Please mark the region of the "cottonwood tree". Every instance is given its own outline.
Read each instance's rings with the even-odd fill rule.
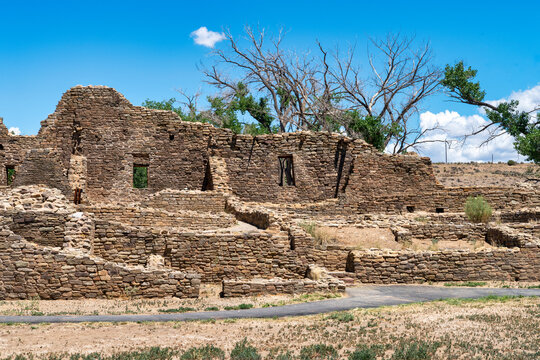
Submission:
[[[266,36],[264,30],[255,31],[248,27],[243,39],[237,40],[228,32],[224,33],[229,44],[226,48],[213,50],[216,61],[211,67],[203,69],[208,82],[222,91],[222,97],[243,112],[248,112],[265,130],[272,131],[269,125],[275,119],[279,125],[279,131],[310,130],[338,131],[354,137],[362,137],[381,150],[388,148],[394,153],[402,152],[421,143],[435,140],[422,140],[423,136],[432,129],[419,129],[410,118],[417,113],[422,102],[438,90],[442,72],[432,64],[431,50],[427,44],[418,49],[413,46],[413,40],[398,36],[389,36],[383,41],[373,41],[372,46],[376,52],[368,54],[369,74],[365,74],[358,65],[359,61],[354,47],[350,48],[345,57],[341,57],[338,50],[331,54],[321,44],[317,43],[317,55],[308,52],[300,54],[283,48],[283,32],[276,37]]]
[[[465,68],[463,60],[452,66],[447,64],[444,74],[444,79],[440,82],[446,89],[449,96],[459,102],[480,107],[484,110],[489,121],[486,125],[474,130],[464,138],[486,132],[488,136],[484,143],[489,142],[504,134],[509,134],[515,138],[514,147],[520,153],[536,163],[540,163],[540,104],[536,104],[533,108],[526,111],[518,110],[519,101],[515,100],[496,102],[488,102],[484,100],[485,94],[479,83],[473,80],[477,74],[477,70],[471,69],[471,67]],[[539,112],[535,117],[534,112]]]

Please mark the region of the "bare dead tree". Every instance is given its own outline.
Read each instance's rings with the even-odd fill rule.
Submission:
[[[208,83],[215,86],[224,91],[225,96],[233,96],[239,92],[238,84],[241,83],[253,89],[255,93],[261,94],[269,99],[272,113],[279,122],[280,131],[300,129],[316,129],[325,128],[325,118],[335,112],[335,107],[331,105],[331,94],[335,91],[329,81],[329,69],[326,63],[322,68],[318,59],[308,53],[300,54],[282,49],[283,31],[275,38],[266,39],[264,30],[255,31],[247,26],[245,40],[248,44],[244,47],[228,31],[224,34],[230,46],[225,50],[217,49],[212,52],[218,59],[217,63],[208,69],[203,69]],[[232,80],[223,71],[227,66],[231,70],[240,74],[238,79]],[[320,47],[325,59],[327,55]]]
[[[245,38],[238,40],[227,31],[225,35],[229,45],[224,49],[217,49],[212,52],[217,60],[214,65],[203,70],[208,82],[222,91],[225,97],[232,98],[240,92],[239,84],[247,85],[252,93],[260,94],[268,99],[272,115],[279,123],[280,132],[301,129],[309,129],[344,132],[352,136],[356,135],[350,126],[350,112],[355,111],[363,116],[376,117],[385,127],[384,147],[395,153],[399,153],[424,142],[432,142],[437,140],[423,140],[424,135],[436,129],[421,129],[417,126],[413,126],[412,115],[417,114],[422,101],[438,90],[442,72],[431,64],[432,58],[428,43],[416,50],[413,45],[413,40],[398,36],[389,36],[383,41],[371,41],[376,53],[368,53],[369,75],[365,76],[358,64],[355,47],[349,48],[346,56],[342,58],[338,51],[330,55],[319,42],[317,57],[311,53],[300,54],[282,49],[283,31],[275,37],[266,37],[264,30],[256,30],[246,27]],[[229,77],[231,73],[238,74],[234,81]]]
[[[432,65],[432,56],[430,47],[427,43],[419,48],[414,48],[414,40],[398,35],[388,35],[384,41],[370,40],[375,53],[368,52],[368,59],[371,75],[365,76],[362,68],[356,64],[356,47],[350,47],[343,58],[337,50],[334,56],[336,66],[332,68],[331,74],[334,80],[338,84],[348,108],[356,110],[368,116],[379,118],[387,130],[384,146],[391,144],[392,152],[398,153],[425,142],[433,142],[434,140],[421,140],[426,134],[440,128],[421,129],[417,126],[411,126],[410,119],[412,115],[418,114],[420,106],[424,100],[439,90],[442,72],[439,68]]]

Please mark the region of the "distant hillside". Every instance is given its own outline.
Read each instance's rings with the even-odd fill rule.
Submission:
[[[440,163],[433,163],[435,174],[440,183],[446,186],[510,186],[522,183],[527,183],[536,186],[540,186],[539,182],[529,180],[536,179],[540,180],[540,165],[521,163],[522,164],[509,165],[506,163],[452,163],[448,164]]]

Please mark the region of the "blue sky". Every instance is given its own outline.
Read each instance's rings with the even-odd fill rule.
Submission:
[[[454,63],[461,59],[479,70],[479,79],[491,100],[506,98],[514,92],[531,90],[540,84],[540,1],[501,2],[495,1],[386,1],[382,2],[368,1],[333,2],[327,1],[218,1],[88,2],[61,1],[19,2],[0,0],[0,115],[8,127],[18,127],[23,134],[36,134],[42,121],[53,111],[63,92],[75,85],[108,85],[123,93],[133,104],[138,105],[147,98],[159,100],[176,96],[175,89],[180,88],[192,92],[203,86],[203,78],[196,66],[202,61],[208,63],[209,48],[195,44],[189,34],[202,26],[219,33],[225,27],[238,36],[246,24],[260,26],[275,31],[282,27],[288,30],[287,46],[300,49],[314,44],[316,39],[328,46],[357,42],[363,47],[369,37],[380,37],[389,32],[398,32],[431,42],[437,64]],[[459,117],[463,121],[480,115],[476,109],[449,102],[442,94],[429,100],[423,108],[434,116]],[[466,155],[462,151],[455,154],[455,160],[487,160],[488,152],[496,152],[495,161],[513,157],[506,144],[503,149],[496,148]],[[425,150],[436,161],[440,160],[442,146]]]

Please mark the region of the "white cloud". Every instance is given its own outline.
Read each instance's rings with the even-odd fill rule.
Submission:
[[[491,104],[496,105],[502,102],[507,102],[511,100],[518,100],[519,102],[517,109],[521,111],[526,111],[528,112],[540,107],[540,83],[534,87],[523,91],[512,92],[507,98],[503,98],[498,100],[486,101]],[[481,115],[486,113],[480,108]],[[536,112],[530,114],[534,117],[536,117]]]
[[[19,128],[17,127],[10,127],[8,130],[9,133],[13,135],[21,135],[21,132]]]
[[[225,34],[221,33],[210,31],[204,26],[194,31],[190,35],[196,44],[211,48],[213,48],[217,42],[221,41],[225,39]]]
[[[436,141],[419,145],[418,148],[419,152],[423,155],[428,156],[435,162],[441,162],[445,161],[445,145],[444,140],[449,141],[448,158],[448,162],[464,162],[477,161],[484,162],[491,161],[493,155],[494,161],[520,160],[524,160],[524,157],[519,157],[513,146],[514,139],[510,136],[505,134],[484,145],[484,142],[489,136],[489,132],[484,132],[477,135],[468,137],[463,143],[463,135],[469,134],[473,131],[489,123],[486,119],[479,115],[463,116],[454,111],[447,110],[436,114],[429,112],[420,113],[420,128],[425,129],[431,128],[438,125],[441,129],[428,133],[422,140],[432,140]]]
[[[423,144],[418,149],[422,155],[431,157],[433,161],[440,162],[445,160],[445,139],[451,142],[448,152],[448,162],[491,161],[492,154],[494,161],[524,160],[524,156],[519,156],[513,146],[514,139],[509,135],[505,134],[484,145],[484,141],[489,137],[489,132],[485,131],[475,136],[468,137],[465,142],[462,141],[464,135],[469,134],[489,123],[482,115],[486,113],[479,107],[479,115],[464,116],[454,111],[446,111],[435,114],[428,111],[420,114],[420,126],[422,130],[434,127],[438,124],[442,129],[430,133],[422,139],[427,140],[437,140],[441,141]],[[534,87],[526,90],[513,92],[506,98],[486,102],[496,105],[504,101],[519,100],[518,111],[530,111],[540,106],[540,83]],[[535,117],[536,113],[530,114]]]

